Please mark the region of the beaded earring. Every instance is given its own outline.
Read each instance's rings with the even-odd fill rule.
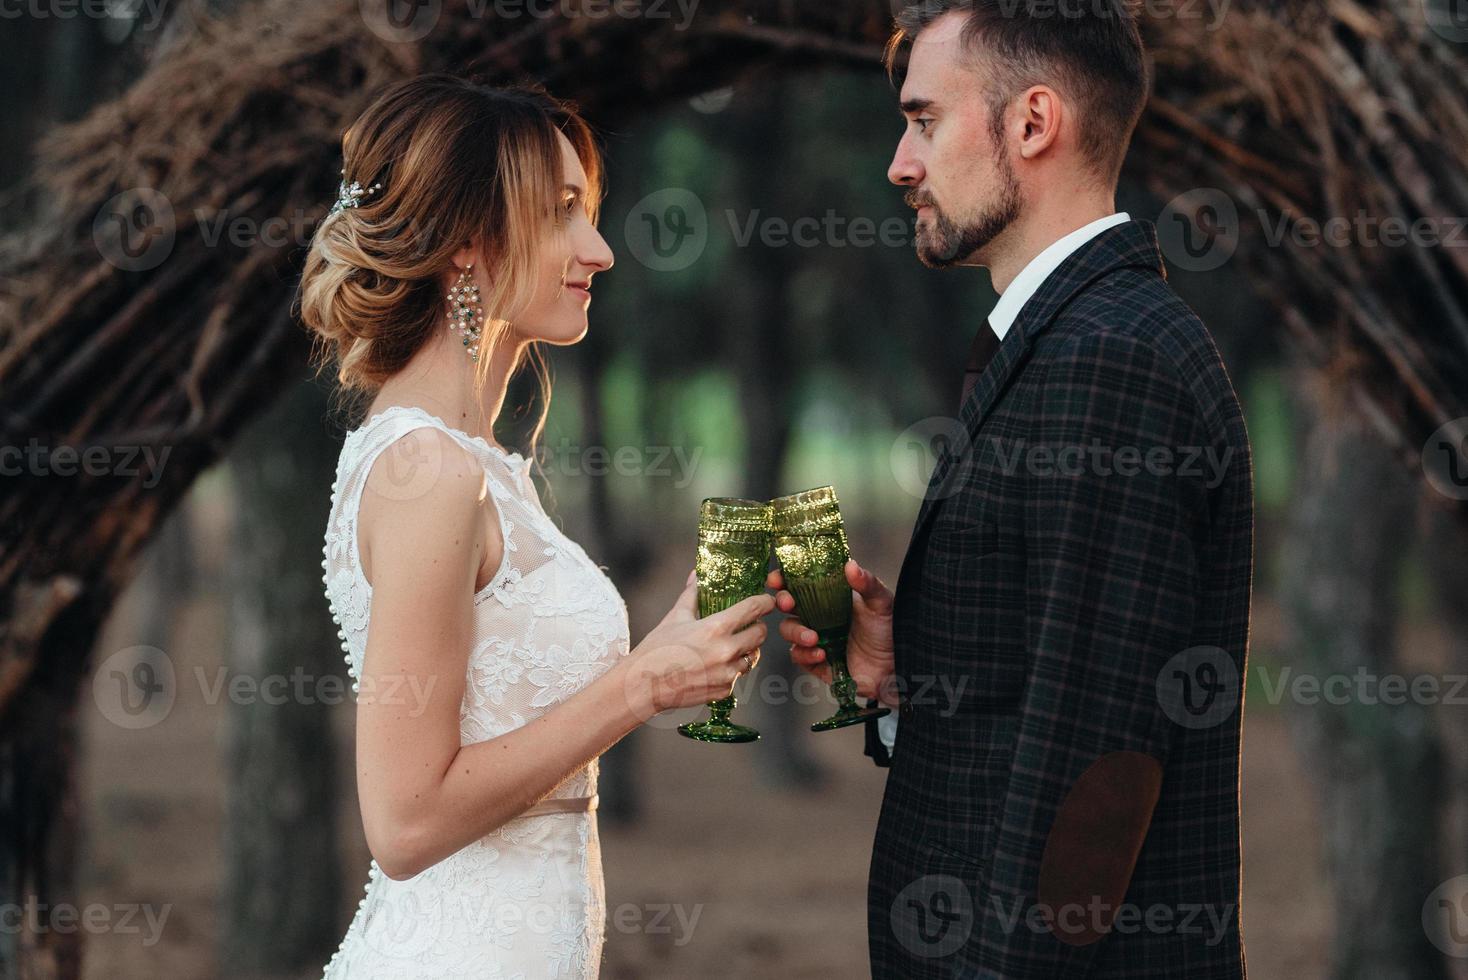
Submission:
[[[472,361],[477,362],[479,341],[484,318],[479,288],[472,278],[472,264],[463,270],[448,295],[449,307],[449,330],[463,333],[463,342]]]

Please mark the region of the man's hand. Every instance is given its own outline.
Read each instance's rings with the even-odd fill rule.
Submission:
[[[845,575],[854,592],[852,624],[846,652],[847,668],[857,684],[858,694],[863,697],[875,697],[890,706],[895,706],[898,692],[891,683],[894,661],[893,627],[892,623],[893,593],[873,574],[863,568],[853,559],[846,562]],[[791,646],[791,661],[827,684],[831,683],[831,670],[824,650],[816,646],[817,634],[805,626],[795,614],[781,622],[779,633]],[[766,587],[778,590],[776,605],[781,612],[795,613],[796,599],[785,589],[782,573],[778,569],[770,572]]]

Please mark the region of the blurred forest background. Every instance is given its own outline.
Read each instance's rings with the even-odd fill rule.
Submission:
[[[540,463],[547,504],[629,598],[635,640],[665,613],[691,563],[698,501],[709,495],[769,496],[828,482],[838,487],[856,555],[893,584],[933,458],[933,425],[953,412],[965,350],[995,300],[983,272],[925,270],[911,251],[911,215],[884,175],[901,126],[887,78],[875,64],[764,72],[602,120],[611,184],[601,223],[618,265],[598,280],[589,337],[551,355],[557,381]],[[105,907],[144,906],[164,921],[85,930],[85,977],[318,976],[356,906],[367,867],[353,784],[352,707],[339,686],[277,703],[251,690],[265,677],[345,677],[319,578],[321,544],[341,433],[357,424],[299,356],[270,399],[160,525],[93,647],[76,717],[76,789],[60,813],[51,899]],[[1314,703],[1279,687],[1293,675],[1397,674],[1450,679],[1468,671],[1462,523],[1452,500],[1385,444],[1347,392],[1358,353],[1349,342],[1307,358],[1241,256],[1199,262],[1178,204],[1129,178],[1117,206],[1162,227],[1173,283],[1213,329],[1244,406],[1256,459],[1257,559],[1244,749],[1244,932],[1256,977],[1468,977],[1463,942],[1423,927],[1433,895],[1461,902],[1466,831],[1463,703]],[[605,977],[821,977],[866,975],[864,887],[884,774],[862,757],[860,729],[814,736],[806,726],[829,707],[825,692],[797,683],[775,642],[742,690],[737,716],[763,729],[763,741],[739,748],[691,743],[671,731],[682,718],[656,718],[602,760],[602,824],[610,916]],[[25,192],[40,137],[120,95],[163,48],[190,44],[207,4],[166,11],[119,1],[107,16],[19,16],[0,22],[0,79],[8,96],[0,139],[0,222],[8,232],[43,219],[54,203]],[[163,701],[132,713],[113,687],[144,672],[168,680]],[[336,196],[336,163],[294,176],[315,216]],[[0,976],[16,978],[25,937],[6,930]]]

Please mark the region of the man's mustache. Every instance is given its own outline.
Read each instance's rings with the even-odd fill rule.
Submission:
[[[911,208],[915,209],[927,206],[937,209],[937,205],[930,195],[924,192],[914,191],[907,191],[904,196],[904,202]]]

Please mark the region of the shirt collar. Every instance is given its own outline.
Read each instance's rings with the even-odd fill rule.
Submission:
[[[1107,229],[1131,220],[1127,212],[1119,212],[1092,222],[1070,233],[1051,244],[1032,259],[1020,272],[1002,294],[989,316],[988,322],[998,336],[1002,340],[1024,306],[1046,280],[1065,259],[1088,241]]]

